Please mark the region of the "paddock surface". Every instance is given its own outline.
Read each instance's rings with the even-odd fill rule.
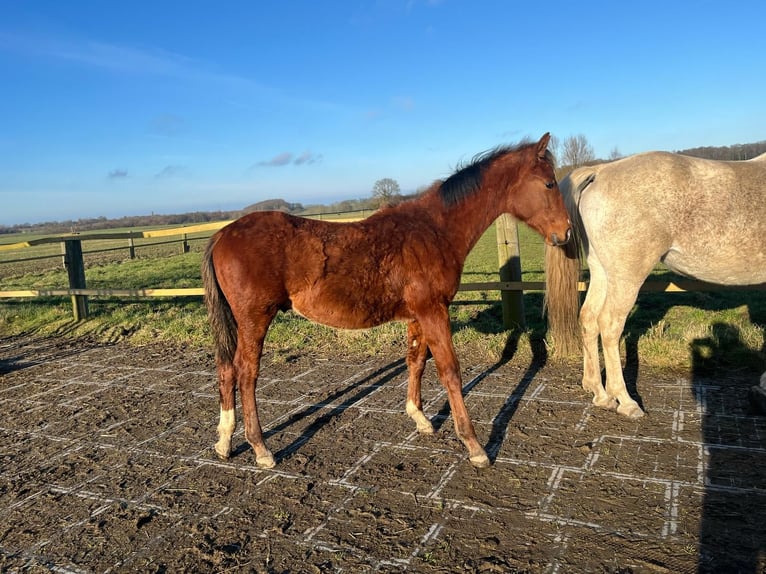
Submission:
[[[467,407],[494,464],[487,470],[473,469],[454,433],[444,392],[430,363],[424,381],[424,410],[438,428],[434,436],[419,436],[404,411],[407,372],[400,357],[376,357],[366,361],[328,360],[300,354],[287,358],[265,357],[258,395],[268,443],[279,461],[275,470],[258,469],[238,427],[233,459],[222,463],[213,456],[218,410],[212,355],[205,350],[154,345],[141,347],[25,337],[0,339],[0,569],[4,572],[452,572],[765,572],[766,560],[766,419],[748,413],[747,392],[758,375],[736,370],[703,373],[638,370],[636,388],[648,416],[633,422],[593,407],[579,385],[579,369],[556,364],[528,364],[515,357],[501,365],[479,365],[462,356]]]

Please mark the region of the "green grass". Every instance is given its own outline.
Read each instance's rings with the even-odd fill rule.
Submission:
[[[763,369],[766,362],[764,350],[764,326],[766,322],[766,299],[761,291],[700,293],[642,293],[627,323],[622,353],[638,353],[642,364],[666,367],[689,367],[693,359],[706,365],[724,364],[734,368]],[[71,304],[68,298],[0,299],[0,334],[10,335],[22,333],[88,335],[107,341],[127,340],[136,343],[160,340],[193,345],[211,346],[205,311],[200,298],[154,299],[90,298],[90,318],[75,324]],[[137,243],[137,259],[127,259],[127,241],[85,242],[86,281],[89,288],[179,288],[200,286],[199,268],[205,240],[199,236],[190,242],[191,252],[180,254],[180,244]],[[404,324],[393,323],[362,331],[336,330],[313,324],[292,313],[279,313],[268,334],[267,348],[278,359],[301,353],[363,355],[391,353],[404,354],[406,331]],[[500,293],[496,291],[459,292],[450,310],[455,344],[462,361],[493,362],[500,358],[509,342],[509,333],[503,329]],[[61,262],[59,244],[30,248],[22,253],[35,257],[44,252],[56,256],[32,262],[2,263],[20,256],[17,252],[0,252],[0,290],[66,288],[69,283]],[[514,335],[518,356],[527,359],[544,347],[545,330],[541,292],[528,292],[523,295],[527,327]],[[491,225],[469,256],[464,267],[463,282],[490,282],[499,280],[496,232]],[[524,225],[519,227],[523,280],[544,281],[544,251],[541,239]],[[122,249],[99,254],[87,252],[101,247]],[[4,237],[3,244],[26,240],[31,236],[25,235],[20,239]],[[656,274],[668,278],[667,272],[658,266]]]

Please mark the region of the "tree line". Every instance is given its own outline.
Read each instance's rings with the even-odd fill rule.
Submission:
[[[0,225],[0,234],[29,232],[54,234],[111,229],[117,227],[167,226],[190,225],[234,219],[253,211],[277,210],[298,215],[313,215],[374,209],[403,199],[399,185],[393,178],[383,178],[375,182],[371,191],[371,197],[346,200],[326,205],[313,205],[305,206],[299,203],[290,203],[280,199],[271,199],[252,204],[240,210],[200,212],[164,215],[158,214],[131,216],[110,219],[102,217],[73,220],[44,222],[33,224],[28,223],[8,226]],[[577,167],[612,161],[622,157],[617,147],[613,148],[607,158],[597,158],[591,145],[583,134],[576,134],[561,140],[553,135],[549,148],[557,160],[556,176],[562,178],[573,169]],[[725,146],[707,146],[676,150],[675,153],[707,159],[730,161],[747,160],[766,152],[766,139],[758,142]],[[415,192],[421,192],[425,187]]]
[[[607,158],[597,158],[592,147],[584,135],[579,134],[568,137],[562,143],[553,135],[549,147],[557,159],[557,166],[556,171],[557,177],[561,178],[574,169],[581,166],[609,162],[623,157],[616,146],[611,151]],[[751,159],[766,152],[766,140],[758,142],[725,146],[707,146],[675,150],[674,153],[706,159],[725,161],[738,161]]]

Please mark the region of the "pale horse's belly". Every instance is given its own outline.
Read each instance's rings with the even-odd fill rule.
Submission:
[[[683,275],[707,282],[723,285],[755,285],[766,283],[766,246],[756,249],[750,248],[746,245],[740,245],[733,249],[724,250],[718,249],[712,244],[706,249],[686,249],[675,246],[669,250],[662,260],[670,269]]]

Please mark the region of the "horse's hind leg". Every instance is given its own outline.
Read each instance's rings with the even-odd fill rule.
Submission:
[[[238,332],[238,344],[234,359],[242,407],[246,439],[255,452],[257,465],[266,468],[272,468],[276,464],[273,456],[266,446],[263,437],[258,415],[256,397],[257,378],[259,374],[260,362],[265,336],[274,314],[262,314],[244,326],[240,325]]]
[[[235,408],[235,389],[236,373],[232,364],[218,364],[217,368],[219,383],[219,393],[220,415],[219,424],[217,428],[219,439],[215,446],[215,451],[221,459],[226,460],[230,457],[231,449],[231,438],[236,427]]]
[[[420,433],[429,434],[433,433],[433,426],[431,422],[425,415],[422,408],[421,387],[421,382],[427,359],[428,347],[423,337],[422,331],[417,321],[413,321],[408,324],[407,332],[408,340],[408,349],[406,359],[408,370],[408,390],[406,406],[406,412],[416,423],[417,429]]]
[[[606,273],[594,253],[590,253],[588,257],[588,264],[590,272],[590,280],[585,299],[580,312],[580,322],[582,331],[583,349],[583,372],[582,385],[585,390],[593,393],[593,404],[602,408],[616,409],[618,405],[616,399],[609,396],[603,386],[600,367],[599,352],[599,327],[598,318],[604,305],[607,291]]]

